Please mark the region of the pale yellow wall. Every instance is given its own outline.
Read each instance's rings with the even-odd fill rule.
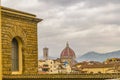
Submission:
[[[78,68],[79,68],[82,66],[80,65],[75,66]]]
[[[86,68],[82,70],[87,72],[88,73],[92,73],[90,72],[97,73],[99,72],[104,73],[114,73],[112,69],[112,67],[110,68]]]
[[[44,66],[42,65],[46,63],[44,62],[42,62],[38,61],[38,72],[41,72],[42,70],[42,68],[40,67]]]
[[[70,73],[71,72],[71,68],[69,64],[66,66],[66,73]]]
[[[50,70],[49,71],[50,74],[54,74],[59,72],[58,69],[60,62],[55,61],[55,62],[52,60],[48,60],[47,62],[49,66]],[[51,73],[51,71],[52,71],[52,72]]]
[[[61,63],[57,61],[54,62],[54,60],[45,60],[45,62],[38,62],[38,63],[39,66],[43,66],[45,64],[49,65],[49,69],[50,68],[48,72],[46,73],[50,74],[63,73],[70,73],[71,72],[71,68],[69,64],[68,65],[67,64],[65,68],[63,65],[64,69],[58,69],[58,68]],[[43,69],[40,68],[37,70],[41,71]],[[52,71],[52,72],[51,73],[51,71]]]
[[[42,65],[47,64],[49,67],[50,68],[48,72],[46,73],[53,74],[60,72],[58,70],[58,69],[60,62],[55,61],[54,63],[54,60],[45,60],[45,62],[38,62],[39,67],[40,66],[44,66]],[[40,68],[37,70],[41,71],[43,69]],[[51,73],[51,71],[52,71],[52,72]]]

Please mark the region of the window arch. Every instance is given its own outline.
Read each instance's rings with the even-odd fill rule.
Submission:
[[[19,71],[19,56],[18,53],[19,55],[18,50],[18,45],[19,47],[18,42],[15,38],[13,38],[12,43],[12,71]]]
[[[12,74],[22,74],[22,42],[20,38],[18,37],[16,37],[12,39]]]

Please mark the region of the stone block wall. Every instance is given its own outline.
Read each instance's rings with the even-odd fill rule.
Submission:
[[[37,41],[37,23],[42,20],[40,19],[38,19],[34,16],[36,15],[29,14],[22,12],[11,9],[6,8],[2,7],[2,61],[3,67],[2,65],[3,73],[4,74],[11,74],[12,72],[11,67],[12,69],[12,62],[11,64],[12,58],[12,46],[11,42],[14,37],[19,37],[21,39],[22,43],[22,65],[23,71],[22,69],[22,74],[37,74],[38,70],[38,58]]]

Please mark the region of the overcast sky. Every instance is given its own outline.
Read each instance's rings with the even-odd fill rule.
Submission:
[[[94,51],[102,53],[111,52],[111,51],[120,50],[120,0],[2,0],[2,6],[4,6],[15,9],[27,12],[32,13],[37,15],[37,17],[44,19],[38,26],[38,34],[39,56],[41,56],[43,55],[43,51],[42,51],[44,47],[48,47],[49,49],[49,55],[55,57],[59,57],[59,56],[61,52],[65,47],[66,46],[66,42],[68,41],[71,48],[73,49],[77,56],[78,56],[90,51]]]

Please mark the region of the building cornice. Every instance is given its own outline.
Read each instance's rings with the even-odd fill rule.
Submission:
[[[17,18],[21,19],[28,20],[35,22],[39,22],[43,20],[39,18],[36,18],[36,15],[24,12],[12,9],[4,7],[1,7],[2,15],[4,15]]]

